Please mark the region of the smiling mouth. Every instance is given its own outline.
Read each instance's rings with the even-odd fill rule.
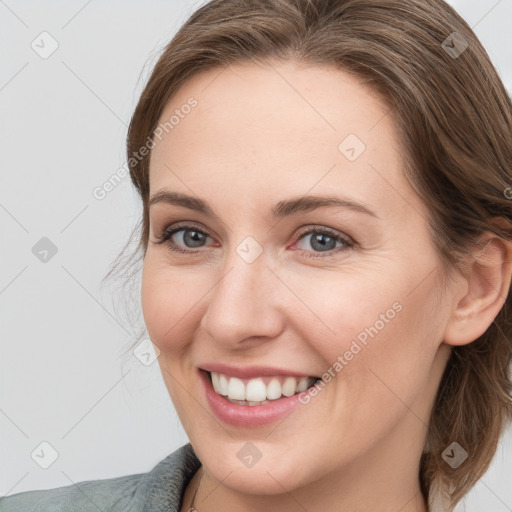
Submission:
[[[259,377],[248,379],[241,379],[220,373],[207,371],[208,377],[213,388],[216,393],[226,398],[229,402],[240,405],[255,406],[269,404],[274,401],[293,396],[307,390],[321,380],[319,377],[297,377],[280,375]]]

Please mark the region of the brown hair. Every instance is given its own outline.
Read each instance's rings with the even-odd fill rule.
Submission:
[[[143,258],[148,242],[149,158],[133,158],[152,137],[165,104],[191,76],[200,71],[254,60],[295,59],[305,63],[334,65],[361,78],[380,93],[391,109],[406,148],[404,173],[428,207],[430,233],[447,276],[456,268],[464,255],[469,254],[480,234],[490,231],[506,239],[512,239],[512,229],[495,226],[494,217],[512,220],[512,203],[506,196],[512,174],[512,102],[485,50],[467,23],[443,0],[212,0],[194,12],[163,51],[149,78],[132,117],[127,138],[127,153],[131,179],[141,197],[143,209],[138,244],[134,252]],[[512,353],[511,300],[508,296],[503,308],[485,333],[469,345],[454,347],[442,378],[430,419],[426,448],[420,460],[419,475],[423,495],[432,512],[452,509],[489,467],[503,429],[512,416],[511,382],[509,372]],[[442,459],[442,453],[454,440],[468,452],[468,458],[456,469]],[[126,265],[119,260],[109,274]]]

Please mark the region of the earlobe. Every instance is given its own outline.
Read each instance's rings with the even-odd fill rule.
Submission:
[[[453,311],[445,330],[444,343],[451,345],[465,345],[475,340],[483,334],[492,323],[502,308],[507,298],[511,281],[512,265],[512,242],[499,237],[492,233],[488,232],[480,237],[479,242],[471,256],[471,263],[460,277],[465,294],[454,297]]]

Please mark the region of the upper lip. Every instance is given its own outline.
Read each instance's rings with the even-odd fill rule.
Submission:
[[[232,366],[219,363],[203,364],[199,368],[206,371],[220,373],[229,376],[248,379],[263,376],[268,376],[287,375],[297,377],[308,377],[313,376],[312,374],[304,373],[282,368],[259,366]]]

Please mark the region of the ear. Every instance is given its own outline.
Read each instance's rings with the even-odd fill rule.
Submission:
[[[460,276],[462,293],[454,298],[454,309],[447,324],[443,340],[447,345],[465,345],[475,340],[483,334],[492,323],[505,303],[508,294],[511,281],[512,265],[512,242],[499,237],[493,233],[487,232],[481,235]],[[495,224],[509,230],[512,225],[502,217],[494,219]]]

